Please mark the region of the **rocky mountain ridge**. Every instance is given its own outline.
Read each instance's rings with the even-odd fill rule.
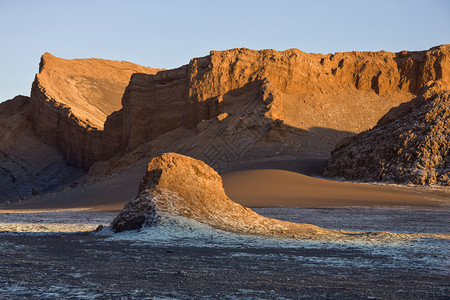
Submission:
[[[428,51],[392,53],[384,52],[365,52],[337,53],[333,55],[308,54],[295,49],[285,51],[237,49],[222,51],[212,51],[209,56],[194,59],[187,65],[174,70],[160,71],[153,75],[140,73],[133,74],[122,98],[122,109],[108,116],[102,132],[87,127],[81,138],[87,145],[83,147],[76,147],[73,140],[59,145],[71,160],[75,166],[90,167],[94,162],[107,159],[119,153],[126,153],[164,134],[179,128],[195,128],[203,121],[212,120],[223,113],[228,116],[219,122],[228,124],[232,131],[236,131],[236,122],[241,130],[239,136],[254,136],[252,144],[270,137],[271,128],[278,124],[289,126],[282,131],[289,133],[298,129],[305,132],[322,129],[325,133],[314,133],[302,139],[302,134],[295,132],[300,142],[270,150],[264,155],[289,149],[285,152],[296,153],[300,150],[326,155],[342,137],[369,129],[391,108],[414,97],[428,81],[446,77],[448,46],[441,46]],[[232,148],[219,154],[227,160],[245,157],[245,152],[251,152],[250,146],[243,149],[235,139],[223,139],[226,146],[216,144],[215,149]],[[200,157],[210,149],[198,149],[189,154]],[[67,128],[77,128],[81,126],[72,121],[67,124]],[[32,99],[40,98],[32,92]]]
[[[164,152],[173,151],[202,159],[219,171],[225,171],[230,162],[246,159],[257,159],[282,155],[306,155],[327,157],[339,140],[373,127],[381,117],[393,107],[413,99],[429,82],[448,79],[450,46],[444,45],[427,51],[391,53],[385,51],[338,53],[332,55],[308,54],[295,49],[285,51],[237,49],[222,51],[212,51],[209,56],[192,59],[188,65],[172,70],[162,71],[155,75],[137,74],[133,75],[123,97],[123,108],[109,117],[104,132],[115,147],[110,153],[126,152],[148,153],[150,157]],[[116,160],[106,169],[115,169]],[[118,164],[130,164],[129,160]]]

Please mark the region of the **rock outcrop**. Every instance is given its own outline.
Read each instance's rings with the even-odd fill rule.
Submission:
[[[76,169],[67,165],[63,156],[57,150],[40,140],[33,132],[29,119],[32,112],[28,97],[24,96],[18,96],[13,99],[0,103],[0,202],[9,201],[22,197],[26,197],[38,193],[43,193],[56,187],[72,182],[83,173]]]
[[[423,94],[411,101],[393,109],[382,118],[374,128],[345,141],[333,151],[323,170],[323,175],[327,177],[342,178],[349,180],[390,182],[406,184],[427,185],[433,184],[450,186],[450,92],[447,85],[437,81]]]
[[[74,166],[88,169],[94,162],[108,158],[104,156],[104,147],[108,148],[108,141],[103,138],[102,132],[107,116],[120,109],[122,96],[132,74],[137,72],[155,74],[159,69],[147,68],[127,62],[122,62],[97,59],[80,59],[68,60],[55,57],[46,52],[41,59],[39,71],[33,83],[31,93],[31,104],[33,108],[32,122],[35,133],[62,152],[69,163]]]
[[[392,241],[425,238],[449,239],[450,235],[428,234],[400,234],[385,232],[349,232],[324,229],[311,224],[304,224],[287,222],[261,216],[250,209],[237,204],[227,197],[224,191],[221,177],[211,168],[203,162],[183,155],[172,153],[166,153],[152,159],[148,165],[147,171],[141,182],[138,195],[128,203],[114,220],[111,225],[112,230],[116,233],[129,230],[137,230],[146,227],[171,227],[185,230],[185,223],[193,230],[199,225],[234,233],[241,234],[274,237],[306,239],[327,239],[364,240],[373,241],[377,240]]]
[[[63,183],[77,173],[66,165],[85,170],[91,169],[91,174],[102,176],[126,167],[144,166],[148,158],[166,152],[175,152],[201,159],[220,172],[226,171],[232,162],[282,156],[315,156],[326,157],[339,141],[373,127],[379,119],[391,109],[416,97],[435,82],[448,87],[450,80],[450,45],[443,45],[426,51],[393,53],[385,52],[356,52],[329,54],[308,54],[295,49],[285,51],[237,49],[211,52],[209,56],[192,59],[189,64],[173,70],[161,70],[143,67],[126,62],[119,62],[97,59],[82,59],[68,60],[57,58],[47,53],[42,56],[39,71],[33,83],[30,98],[20,97],[0,105],[0,128],[3,177],[2,187],[19,190],[19,182],[26,182],[24,191],[39,181],[37,190],[48,190],[55,183],[46,177],[39,177],[39,163],[45,169],[60,173]],[[436,175],[436,182],[446,181],[439,166]],[[434,182],[433,175],[426,175],[424,182]],[[36,146],[27,150],[23,147],[29,143]],[[10,173],[17,167],[18,174]]]
[[[307,237],[318,236],[332,232],[309,224],[295,224],[264,217],[234,202],[226,196],[222,184],[222,179],[214,170],[201,161],[174,153],[167,153],[152,159],[148,166],[148,170],[141,183],[138,196],[129,202],[115,219],[112,224],[112,228],[117,232],[128,230],[139,229],[143,226],[156,226],[169,224],[178,217],[184,217],[210,226],[214,228],[237,233],[271,236]]]

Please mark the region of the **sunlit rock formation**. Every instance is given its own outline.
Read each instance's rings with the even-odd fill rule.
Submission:
[[[123,97],[123,108],[108,119],[111,125],[105,124],[105,134],[116,132],[110,139],[117,148],[111,153],[136,151],[153,155],[168,151],[174,151],[201,159],[222,172],[230,162],[242,159],[255,159],[280,155],[295,155],[328,156],[339,140],[373,127],[382,116],[392,108],[417,96],[427,83],[448,77],[448,61],[449,46],[445,45],[427,51],[391,53],[383,51],[377,52],[354,52],[323,55],[319,54],[308,54],[295,49],[285,51],[237,49],[222,51],[212,51],[209,56],[192,59],[188,65],[173,70],[161,71],[155,75],[139,74],[133,75]]]
[[[102,132],[107,116],[122,107],[121,102],[122,96],[132,74],[137,72],[155,74],[159,69],[147,68],[127,62],[122,62],[98,59],[79,59],[69,60],[58,58],[46,52],[42,57],[39,68],[39,72],[36,76],[32,86],[31,94],[32,116],[33,128],[37,135],[61,151],[71,165],[88,169],[96,161],[106,159],[103,153],[104,144],[109,142],[103,139]]]
[[[167,153],[152,159],[148,166],[148,170],[141,183],[138,196],[129,202],[112,223],[112,228],[117,232],[126,230],[139,229],[143,226],[156,226],[173,221],[178,217],[188,218],[215,228],[238,233],[272,236],[283,235],[287,236],[310,237],[330,232],[310,224],[295,224],[264,217],[234,202],[227,197],[224,191],[221,177],[211,168],[201,161],[175,153]]]
[[[138,230],[144,227],[166,227],[168,231],[171,227],[180,230],[199,230],[205,225],[210,228],[240,234],[274,237],[306,239],[335,239],[377,241],[393,241],[424,238],[436,238],[449,239],[450,235],[441,234],[401,234],[385,232],[355,232],[328,230],[313,225],[287,222],[261,216],[250,209],[242,206],[229,199],[224,191],[221,177],[210,167],[200,160],[174,153],[166,153],[152,159],[148,165],[147,171],[141,182],[138,195],[128,203],[113,221],[111,227],[115,233],[130,230]]]

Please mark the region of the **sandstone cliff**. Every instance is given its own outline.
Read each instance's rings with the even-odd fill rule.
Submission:
[[[232,161],[281,155],[297,155],[328,156],[330,152],[341,139],[371,128],[389,109],[414,98],[429,81],[448,80],[450,46],[444,45],[426,51],[391,53],[385,51],[340,53],[326,55],[305,53],[295,49],[285,51],[237,49],[225,51],[212,51],[209,56],[194,59],[187,65],[177,69],[162,71],[154,75],[134,74],[124,94],[122,110],[108,118],[104,134],[109,136],[112,146],[111,153],[132,151],[152,155],[170,151],[186,154],[203,160],[219,171],[226,170],[228,164]]]
[[[14,200],[21,197],[26,197],[32,195],[33,190],[35,194],[46,192],[51,189],[71,182],[82,174],[80,171],[67,165],[62,155],[52,147],[46,144],[34,135],[29,119],[31,114],[29,98],[24,96],[18,96],[13,99],[0,103],[0,202]]]
[[[60,159],[77,168],[91,169],[91,174],[100,175],[139,164],[143,166],[152,156],[171,151],[188,155],[204,160],[218,171],[226,171],[231,162],[287,155],[326,157],[340,140],[370,128],[393,107],[411,100],[436,81],[448,87],[450,80],[450,45],[444,45],[425,51],[392,53],[386,52],[356,52],[329,54],[308,54],[295,49],[285,51],[237,49],[211,52],[209,56],[192,59],[189,64],[173,70],[157,70],[128,63],[94,59],[64,60],[47,53],[42,56],[39,71],[32,86],[30,99],[23,96],[0,105],[1,115],[0,121],[2,141],[2,187],[18,188],[9,185],[24,179],[27,192],[34,181],[39,182],[40,190],[49,190],[43,183],[50,180],[43,178],[27,181],[36,174],[40,174],[38,163],[47,170],[53,165],[67,179],[74,173]],[[16,151],[31,168],[17,165]],[[28,142],[37,146],[26,150],[25,146]],[[15,167],[20,174],[11,174]]]
[[[217,229],[233,233],[276,237],[310,239],[386,240],[421,238],[440,238],[449,239],[450,235],[420,234],[396,234],[384,232],[348,232],[323,229],[314,225],[293,223],[270,218],[264,217],[234,202],[228,198],[224,191],[221,177],[211,168],[201,161],[175,153],[166,153],[152,159],[148,165],[147,171],[141,182],[138,195],[127,204],[111,224],[111,228],[116,232],[139,229],[143,227],[168,226],[179,226],[183,231],[183,225],[192,221]],[[195,223],[190,222],[191,228],[195,228]]]
[[[36,134],[58,148],[70,164],[87,169],[97,162],[115,157],[107,168],[112,169],[123,154],[137,151],[148,157],[162,152],[173,151],[190,155],[212,164],[218,170],[223,172],[232,161],[286,155],[309,155],[326,157],[341,139],[371,128],[390,109],[417,96],[426,84],[437,80],[449,82],[449,45],[443,45],[426,51],[391,53],[383,51],[339,53],[326,55],[305,53],[295,49],[285,51],[237,49],[211,52],[209,56],[192,59],[189,64],[173,70],[159,71],[126,63],[97,60],[60,60],[46,53],[43,57],[40,70],[33,85],[31,99],[34,114],[32,118]],[[120,107],[119,95],[127,83],[126,78],[134,72],[123,95],[122,109],[112,112]]]
[[[440,82],[436,82],[423,94],[411,101],[393,109],[381,119],[374,128],[360,134],[354,138],[346,141],[335,150],[323,169],[323,175],[327,177],[344,178],[348,180],[373,181],[383,181],[407,184],[409,183],[422,185],[427,184],[450,185],[450,95],[449,86]]]
[[[108,115],[121,108],[121,98],[132,74],[137,72],[155,74],[159,69],[147,68],[127,62],[122,62],[97,59],[80,59],[68,60],[55,57],[46,52],[41,59],[39,71],[33,83],[31,93],[31,104],[33,108],[33,114],[32,119],[34,131],[39,136],[61,151],[69,163],[77,167],[89,168],[95,161],[105,159],[103,152],[104,144],[108,142],[103,140],[102,132],[104,124]]]

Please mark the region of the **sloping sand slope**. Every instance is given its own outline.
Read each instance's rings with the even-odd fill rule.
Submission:
[[[223,181],[226,194],[236,202],[243,205],[251,207],[277,206],[330,207],[361,206],[423,206],[450,205],[450,193],[427,191],[420,192],[416,188],[384,186],[379,186],[357,183],[347,183],[320,179],[298,173],[314,174],[321,161],[316,159],[301,159],[299,160],[283,160],[234,166],[236,170],[223,175]],[[26,209],[89,208],[97,210],[120,210],[131,199],[136,195],[140,181],[145,172],[145,168],[137,168],[92,184],[73,188],[68,191],[33,197],[21,202],[15,202],[4,208]]]
[[[364,184],[332,181],[308,176],[290,171],[269,169],[261,169],[231,172],[223,176],[224,186],[228,196],[240,204],[251,207],[280,206],[332,207],[337,206],[421,206],[450,204],[450,196],[428,192],[429,193],[414,191],[413,189],[397,188]]]

